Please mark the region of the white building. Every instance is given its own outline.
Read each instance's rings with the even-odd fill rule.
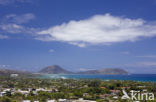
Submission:
[[[18,74],[10,74],[10,77],[18,77]]]
[[[55,100],[47,100],[47,102],[55,102]]]
[[[118,99],[118,97],[116,96],[114,96],[113,99]]]
[[[18,89],[17,93],[18,92],[22,94],[26,95],[30,93],[29,91],[25,91]]]
[[[32,102],[29,100],[24,100],[21,102]]]
[[[97,102],[95,101],[89,100],[85,100],[82,98],[77,99],[79,100],[74,100],[71,102]]]
[[[59,99],[59,102],[66,102],[66,99]]]
[[[3,91],[3,92],[0,93],[0,97],[4,96],[4,95],[7,93]]]

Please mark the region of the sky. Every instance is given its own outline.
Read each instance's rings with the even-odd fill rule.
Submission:
[[[126,70],[132,73],[141,73],[156,74],[156,4],[156,0],[0,0],[0,68],[5,68],[25,70],[34,72],[40,70],[40,69],[50,65],[60,65],[61,67],[70,71],[84,71],[96,69],[107,68],[121,68]]]

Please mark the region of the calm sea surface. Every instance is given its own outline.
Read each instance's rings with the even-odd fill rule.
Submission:
[[[53,79],[61,78],[66,79],[95,79],[110,80],[126,80],[141,81],[145,81],[156,82],[156,74],[139,74],[123,75],[86,75],[78,74],[74,74],[68,75],[70,74],[66,75],[68,74],[44,74],[43,76],[42,74],[40,78]]]

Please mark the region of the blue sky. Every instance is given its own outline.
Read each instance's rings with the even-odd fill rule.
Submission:
[[[91,69],[110,68],[122,68],[127,70],[132,73],[156,73],[156,13],[155,15],[156,7],[156,0],[0,0],[0,68],[6,68],[19,69],[31,71],[37,71],[42,68],[51,65],[56,64],[70,71],[83,71]]]

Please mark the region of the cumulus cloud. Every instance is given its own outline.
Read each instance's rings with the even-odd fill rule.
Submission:
[[[106,15],[96,15],[90,18],[78,21],[72,20],[67,23],[63,23],[63,24],[51,27],[38,33],[40,36],[37,38],[36,39],[44,41],[57,41],[66,42],[70,44],[76,45],[82,47],[84,47],[88,45],[109,44],[115,43],[128,41],[132,42],[142,38],[156,36],[156,23],[152,23],[144,20],[142,19],[133,19],[115,16],[113,16],[109,14],[104,14]]]
[[[0,35],[0,39],[7,39],[9,37],[5,35]]]

